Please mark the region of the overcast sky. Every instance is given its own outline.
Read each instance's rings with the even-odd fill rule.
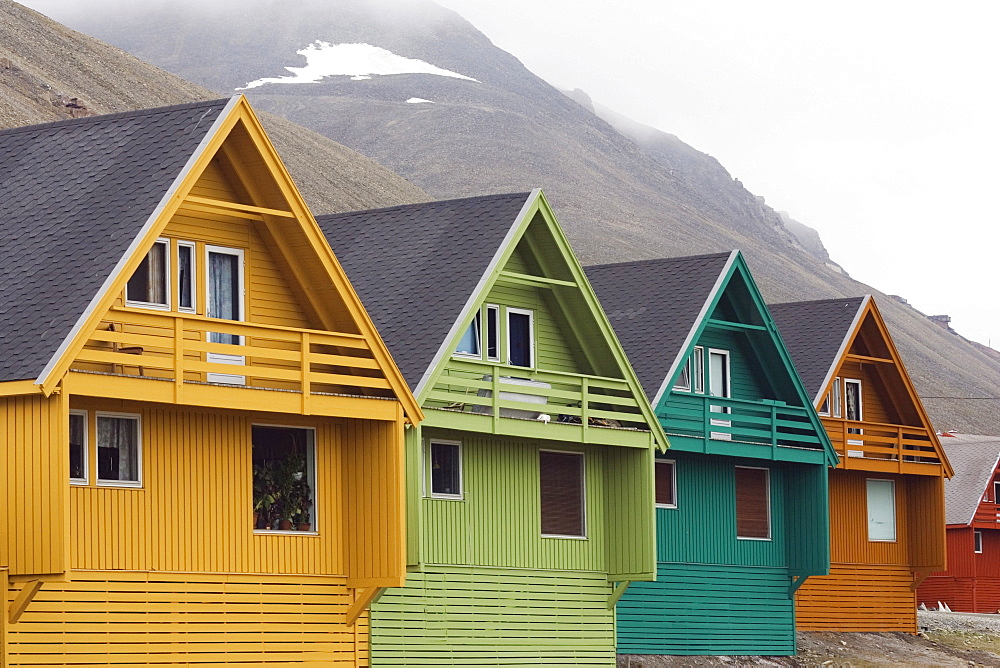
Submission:
[[[953,328],[968,337],[1000,348],[1000,307],[990,288],[997,282],[995,207],[998,109],[997,74],[1000,46],[995,34],[1000,4],[983,1],[947,3],[880,1],[826,3],[768,0],[666,0],[614,3],[598,0],[438,0],[456,11],[541,77],[562,88],[583,88],[597,101],[635,119],[671,133],[716,158],[751,191],[819,231],[832,257],[856,278],[889,293],[901,294],[926,314],[951,314]],[[29,0],[24,3],[55,16],[67,0]]]
[[[856,278],[889,293],[901,294],[926,314],[951,314],[953,327],[965,336],[1000,348],[1000,302],[989,289],[998,283],[997,183],[1000,41],[996,35],[1000,3],[862,2],[819,3],[796,1],[697,0],[612,3],[588,0],[438,0],[470,20],[496,44],[518,57],[529,69],[559,87],[585,89],[593,99],[635,119],[671,133],[716,158],[751,191],[819,231],[832,257]]]

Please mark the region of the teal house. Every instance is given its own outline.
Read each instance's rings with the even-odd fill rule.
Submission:
[[[657,455],[655,466],[657,581],[632,584],[618,603],[618,653],[633,655],[790,655],[795,653],[794,591],[810,576],[828,574],[830,562],[828,514],[827,468],[838,460],[740,252],[587,267],[587,273],[672,445],[668,453]]]
[[[655,578],[654,454],[667,440],[586,278],[540,191],[426,203],[320,217],[318,221],[420,405],[426,420],[406,431],[408,561],[407,586],[389,590],[370,608],[371,666],[615,666],[615,604],[631,583]]]

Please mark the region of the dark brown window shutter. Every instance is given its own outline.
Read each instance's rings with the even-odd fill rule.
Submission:
[[[768,497],[768,469],[736,467],[735,471],[737,536],[741,538],[770,538]]]
[[[584,536],[584,484],[583,455],[574,453],[543,452],[540,457],[541,533],[549,535]]]
[[[675,464],[672,462],[658,461],[655,466],[655,503],[659,505],[676,505],[676,500],[674,486],[674,468]]]

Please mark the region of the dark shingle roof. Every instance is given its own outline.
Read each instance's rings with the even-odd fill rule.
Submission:
[[[698,321],[699,316],[732,254],[721,253],[705,255],[651,260],[586,267],[586,273],[649,399],[654,399],[675,360],[681,354],[685,340]]]
[[[0,131],[0,351],[0,381],[35,379],[55,353],[155,209],[228,101],[220,100],[137,111]]]
[[[409,386],[415,390],[502,245],[530,194],[518,193],[449,200],[322,216],[317,220]]]
[[[970,523],[1000,458],[1000,436],[988,436],[957,434],[943,436],[939,439],[954,470],[954,476],[944,482],[947,524],[966,524]]]
[[[796,302],[768,305],[769,310],[810,398],[815,401],[845,339],[850,333],[852,324],[864,302],[864,296],[813,301]]]

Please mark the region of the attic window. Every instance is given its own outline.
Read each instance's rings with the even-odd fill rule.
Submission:
[[[1000,496],[997,495],[1000,494],[1000,481],[994,481],[993,486],[993,503],[1000,503]]]
[[[168,239],[158,239],[136,269],[126,285],[125,296],[127,305],[165,309],[169,308],[167,281],[169,270],[168,250],[169,244]]]
[[[477,312],[473,321],[463,335],[456,348],[455,354],[463,356],[474,357],[478,358],[481,357],[481,314]]]
[[[516,308],[507,308],[507,341],[508,363],[513,366],[534,367],[533,311],[529,310]]]

